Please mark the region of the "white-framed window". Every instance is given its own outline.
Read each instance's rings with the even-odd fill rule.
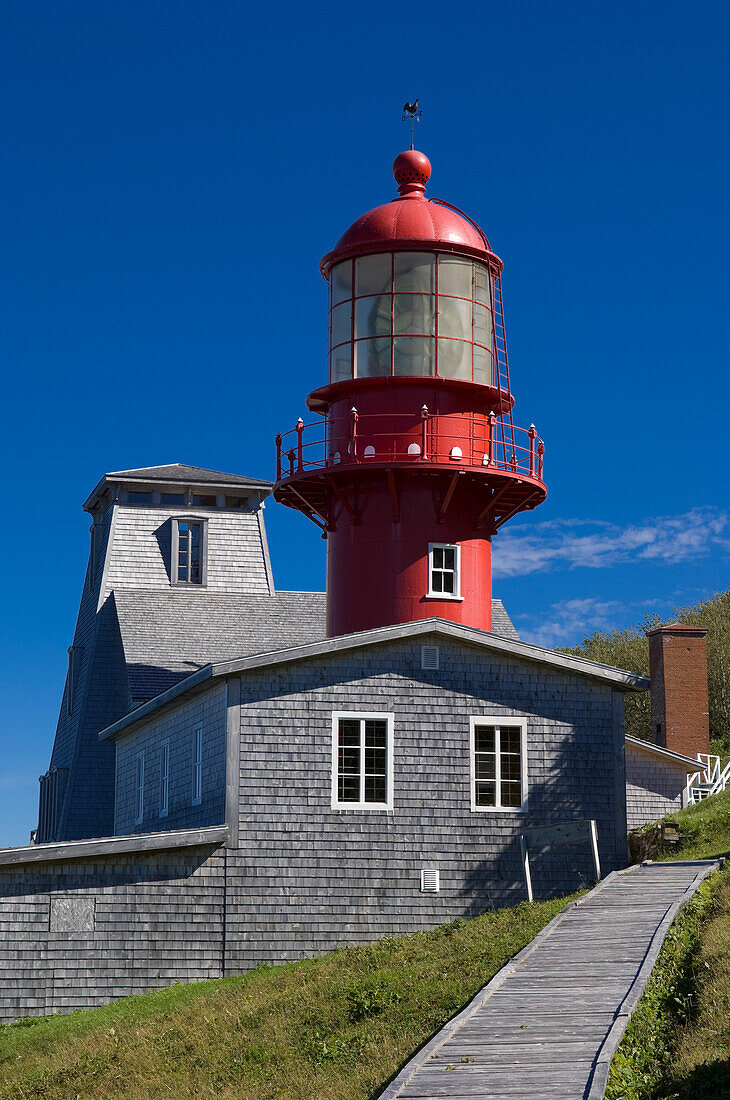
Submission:
[[[145,754],[143,750],[136,754],[135,761],[135,824],[142,824],[144,815],[144,791],[145,769]]]
[[[527,796],[526,747],[526,719],[484,716],[470,718],[471,795],[471,811],[498,811],[517,812],[524,810]]]
[[[207,521],[198,517],[172,517],[171,583],[175,584],[196,585],[205,586],[207,581]]]
[[[350,713],[338,712],[332,716],[332,807],[343,809],[393,809],[393,715],[389,713]]]
[[[456,544],[442,544],[430,543],[429,547],[428,560],[428,596],[443,599],[461,599],[460,584],[460,546]]]
[[[160,786],[159,809],[159,817],[167,816],[169,811],[169,776],[170,754],[170,743],[169,739],[164,739],[160,745]]]
[[[201,724],[193,730],[192,786],[192,805],[200,804],[202,799],[202,779],[203,757],[203,728]]]

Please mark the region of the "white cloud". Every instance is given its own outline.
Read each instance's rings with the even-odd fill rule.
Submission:
[[[702,556],[714,550],[730,552],[730,539],[728,529],[728,514],[711,508],[698,508],[681,515],[657,517],[632,526],[624,527],[609,522],[571,519],[542,522],[522,531],[501,533],[493,542],[493,569],[495,577],[513,577],[565,567],[606,568],[620,564],[645,560],[662,561],[673,564]]]
[[[620,601],[595,598],[579,598],[558,603],[551,606],[538,626],[533,629],[518,627],[523,640],[548,647],[570,644],[575,644],[588,634],[596,630],[610,628],[617,622],[626,620],[629,608]]]

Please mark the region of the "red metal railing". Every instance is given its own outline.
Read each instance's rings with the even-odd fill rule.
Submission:
[[[276,436],[277,456],[277,481],[303,473],[375,462],[443,463],[504,471],[543,481],[544,444],[533,425],[528,429],[519,428],[497,416],[473,413],[433,414],[424,406],[417,415],[384,413],[360,415],[354,406],[348,417],[329,418],[305,425],[300,418],[294,429]]]

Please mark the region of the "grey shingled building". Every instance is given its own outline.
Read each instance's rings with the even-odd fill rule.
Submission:
[[[494,633],[432,619],[326,639],[323,593],[275,592],[262,513],[269,482],[177,465],[106,474],[84,505],[92,518],[91,550],[51,762],[42,782],[36,844],[0,851],[0,964],[4,976],[0,1018],[69,1010],[182,980],[211,977],[436,924],[525,897],[519,841],[526,828],[575,819],[596,819],[602,867],[607,871],[625,863],[626,800],[622,693],[647,688],[644,678],[522,643],[498,600],[494,601]],[[538,854],[532,864],[536,894],[568,890],[593,873],[588,847]]]

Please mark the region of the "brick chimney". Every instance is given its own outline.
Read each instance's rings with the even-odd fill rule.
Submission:
[[[648,632],[650,655],[652,741],[658,745],[692,758],[698,753],[709,753],[709,719],[706,630],[676,623]]]

